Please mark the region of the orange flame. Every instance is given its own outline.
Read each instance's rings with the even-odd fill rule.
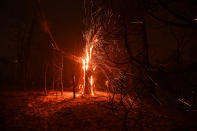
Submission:
[[[90,80],[91,88],[91,92],[92,96],[94,96],[93,83],[93,78],[91,74],[91,82]]]
[[[91,61],[92,55],[92,51],[93,47],[90,47],[89,50],[86,50],[86,56],[85,54],[86,57],[82,59],[83,67],[82,65],[83,73],[83,85],[80,87],[79,88],[81,91],[82,89],[81,94],[83,95],[85,90],[86,84],[86,72],[89,68],[89,64]],[[90,86],[91,94],[93,97],[94,95],[93,82],[93,78],[91,74],[90,82],[91,88]]]

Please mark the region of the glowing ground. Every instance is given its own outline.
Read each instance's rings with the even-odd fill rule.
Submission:
[[[60,96],[60,92],[56,93],[57,92],[49,92],[48,96],[44,96],[43,92],[35,91],[29,91],[25,92],[21,91],[16,92],[0,92],[0,129],[3,130],[87,130],[122,130],[122,120],[111,112],[110,106],[107,102],[107,96],[101,92],[95,97],[78,97],[75,99],[72,98],[72,92],[64,92],[64,96]],[[183,117],[179,116],[178,111],[174,116],[151,106],[150,110],[147,105],[147,110],[145,111],[141,120],[138,120],[138,124],[135,124],[135,119],[129,121],[129,130],[138,130],[142,128],[144,130],[166,130],[183,128],[190,129],[196,129],[194,122],[190,122]],[[136,114],[134,111],[130,114],[131,118],[136,118]]]

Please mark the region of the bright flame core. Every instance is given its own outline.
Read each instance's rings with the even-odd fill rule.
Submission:
[[[92,71],[91,72],[95,70],[90,68],[92,67],[90,66],[92,57],[92,51],[93,47],[90,47],[88,51],[88,49],[86,49],[86,54],[85,52],[86,56],[85,54],[86,57],[82,59],[83,63],[82,70],[83,68],[83,84],[80,84],[79,87],[80,91],[81,89],[81,93],[83,96],[85,89],[85,88],[89,88],[91,95],[93,96],[95,95],[94,90],[94,85],[92,73],[91,74],[90,78],[85,78],[87,77],[86,74],[88,71]],[[89,81],[90,83],[90,87],[85,87],[89,85],[87,84],[86,83],[86,79],[91,80]]]

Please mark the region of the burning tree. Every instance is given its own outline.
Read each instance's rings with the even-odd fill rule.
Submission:
[[[85,20],[84,20],[87,26],[88,25],[87,31],[84,34],[84,39],[86,43],[86,46],[84,50],[84,56],[82,57],[83,69],[83,85],[78,86],[83,89],[82,90],[82,95],[85,91],[86,93],[88,92],[94,95],[94,91],[93,76],[94,72],[96,72],[101,71],[104,75],[106,77],[107,81],[111,83],[113,78],[120,79],[118,78],[122,71],[113,60],[121,56],[122,54],[122,56],[126,55],[125,51],[120,47],[119,48],[118,40],[114,39],[112,35],[111,38],[109,38],[108,32],[106,32],[105,26],[108,26],[114,18],[113,17],[112,11],[99,8],[94,12],[92,12],[93,5],[89,6],[91,7],[87,7]],[[106,21],[107,23],[108,24],[104,25],[103,25]],[[108,57],[113,57],[112,60]],[[110,55],[116,55],[114,56],[108,56]],[[108,85],[107,88],[109,87]]]
[[[80,84],[81,91],[80,89],[80,91],[82,95],[85,94],[92,94],[90,95],[94,96],[94,91],[93,76],[93,72],[95,69],[95,68],[92,62],[92,48],[94,47],[87,48],[89,47],[86,47],[85,52],[86,53],[84,57],[82,58],[83,64],[83,85]]]
[[[105,80],[106,86],[102,87],[109,93],[109,99],[112,106],[112,110],[118,112],[123,112],[123,115],[119,115],[123,121],[123,127],[127,128],[126,124],[129,116],[128,115],[133,108],[136,101],[139,100],[141,104],[138,105],[139,113],[139,118],[141,115],[143,104],[142,105],[143,98],[145,91],[149,90],[151,91],[153,87],[158,87],[158,85],[151,76],[150,73],[153,69],[149,62],[148,55],[148,46],[145,39],[143,44],[137,43],[136,49],[131,49],[129,42],[129,28],[128,19],[125,12],[115,12],[110,8],[104,6],[97,1],[91,0],[87,2],[86,0],[84,1],[85,9],[85,17],[84,22],[87,27],[86,31],[84,33],[84,38],[86,45],[84,50],[83,65],[83,69],[84,73],[83,80],[84,80],[82,88],[83,90],[82,94],[87,88],[94,90],[92,87],[92,74],[97,74],[94,77],[95,81],[99,71],[105,76]],[[153,93],[152,95],[158,103],[160,103],[159,99]],[[144,28],[143,18],[142,20],[142,28]],[[98,86],[98,82],[94,82],[97,86]],[[151,89],[148,88],[151,87]]]
[[[81,64],[81,77],[78,84],[77,89],[81,95],[88,94],[95,95],[95,86],[98,87],[100,82],[96,82],[99,79],[101,72],[104,77],[102,82],[107,84],[102,86],[103,89],[109,93],[109,97],[112,103],[114,102],[115,95],[119,97],[120,102],[128,113],[131,109],[135,100],[141,96],[144,88],[138,88],[145,86],[151,82],[156,86],[157,85],[150,76],[149,74],[147,62],[145,62],[147,57],[147,48],[144,48],[145,44],[141,45],[136,52],[131,51],[130,46],[128,43],[128,27],[127,16],[123,13],[119,12],[115,12],[111,9],[101,5],[98,1],[88,1],[84,0],[85,13],[84,20],[86,27],[83,37],[85,42],[85,46],[82,57],[78,57],[67,53],[62,50],[58,45],[53,37],[52,33],[48,27],[46,19],[40,7],[39,9],[42,19],[42,23],[45,30],[47,32],[51,42],[51,47],[60,55],[65,58],[69,58],[78,63]],[[134,92],[135,95],[129,95]],[[133,86],[131,89],[131,83]],[[39,6],[39,0],[38,3]]]
[[[103,73],[106,79],[106,83],[109,83],[110,86],[106,86],[106,91],[109,92],[113,91],[115,93],[119,92],[123,93],[123,89],[120,89],[120,85],[125,88],[128,84],[127,80],[129,76],[133,76],[130,72],[129,55],[127,51],[124,46],[124,38],[118,33],[125,33],[122,30],[122,18],[120,15],[114,14],[112,10],[96,5],[96,3],[92,1],[87,2],[86,0],[84,1],[85,13],[84,22],[86,26],[86,30],[83,35],[86,44],[84,50],[82,57],[78,57],[67,53],[62,50],[58,45],[55,40],[51,31],[48,26],[46,18],[40,6],[40,1],[37,1],[38,7],[42,20],[42,24],[45,31],[48,35],[50,39],[51,46],[61,57],[68,58],[82,65],[82,72],[80,80],[78,87],[80,94],[91,94],[93,97],[95,93],[95,88],[96,73],[101,72]],[[120,22],[117,21],[121,20]],[[46,91],[46,86],[45,89]]]
[[[93,95],[92,91],[95,90],[92,88],[93,78],[92,74],[96,74],[98,72],[102,72],[106,79],[106,88],[105,88],[107,92],[111,92],[125,94],[129,81],[128,82],[128,77],[131,77],[132,75],[130,68],[131,65],[129,61],[129,55],[126,49],[124,44],[124,40],[125,36],[120,34],[124,34],[124,24],[122,20],[122,16],[119,14],[115,14],[111,9],[107,9],[99,5],[96,2],[90,1],[89,2],[85,1],[85,17],[84,22],[87,28],[83,36],[86,43],[86,46],[84,50],[84,56],[82,59],[84,75],[83,78],[84,82],[83,83],[84,90],[89,87],[91,89],[90,91]]]

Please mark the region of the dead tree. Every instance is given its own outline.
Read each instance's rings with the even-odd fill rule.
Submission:
[[[61,64],[60,71],[60,75],[61,89],[61,94],[63,97],[63,64],[64,60],[63,62],[63,56],[61,56]]]
[[[22,24],[23,23],[18,23],[16,28],[18,28],[16,32],[17,32],[17,59],[15,63],[16,63],[16,68],[17,68],[15,73],[15,81],[17,79],[16,77],[19,77],[20,73],[22,76],[20,77],[24,78],[22,80],[23,87],[25,91],[28,77],[29,74],[28,73],[29,57],[31,52],[32,40],[34,32],[35,20],[34,16],[32,16],[32,20]]]
[[[58,90],[62,91],[61,92],[61,95],[63,95],[63,70],[64,66],[63,61],[64,63],[63,58],[64,57],[57,52],[55,52],[54,55],[52,62],[51,67],[53,70],[53,90],[56,90],[56,95]]]
[[[47,94],[47,74],[49,63],[46,63],[45,65],[44,78],[44,90],[46,96]]]
[[[58,73],[58,78],[57,82],[61,89],[61,95],[63,95],[63,67],[64,69],[63,65],[64,67],[63,63],[64,58],[68,58],[72,60],[72,59],[71,55],[68,54],[61,49],[56,42],[54,37],[53,34],[48,26],[47,20],[45,15],[42,9],[40,4],[40,0],[36,0],[36,4],[38,8],[37,7],[40,16],[41,18],[41,23],[44,30],[47,34],[50,41],[51,48],[61,57],[61,60],[57,61],[60,63],[58,64],[55,63],[54,66],[57,70],[57,71],[59,74]],[[78,62],[79,62],[78,58],[77,60],[74,60]]]
[[[75,51],[75,47],[74,45],[73,51],[73,55],[72,60],[73,58],[73,64],[72,77],[73,91],[73,97],[75,100],[76,94],[75,81],[75,63],[74,59]]]
[[[72,73],[72,78],[73,90],[73,97],[75,100],[76,94],[76,83],[74,71]]]

